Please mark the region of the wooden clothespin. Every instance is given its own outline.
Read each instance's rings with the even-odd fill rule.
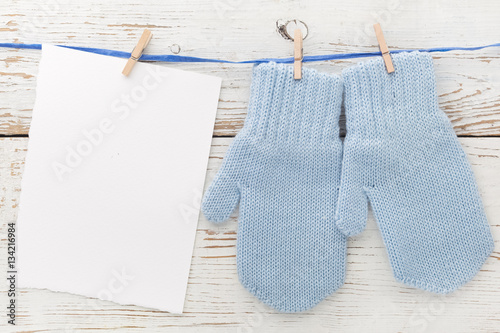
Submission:
[[[374,24],[374,28],[378,42],[381,53],[388,73],[392,73],[395,71],[390,54],[389,50],[386,43],[381,27],[379,23]]]
[[[303,49],[303,40],[302,33],[300,29],[295,29],[294,36],[294,79],[298,80],[302,78],[302,69]]]
[[[130,73],[136,62],[138,61],[147,45],[148,45],[152,37],[152,34],[150,30],[146,29],[145,29],[142,35],[134,49],[131,54],[131,56],[128,60],[122,72],[123,75],[128,76]]]

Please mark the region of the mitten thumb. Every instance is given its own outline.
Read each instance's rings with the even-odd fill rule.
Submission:
[[[236,207],[239,201],[240,194],[235,180],[231,178],[221,169],[205,194],[202,204],[202,212],[209,221],[219,223],[227,220]]]
[[[339,190],[339,195],[337,208],[335,218],[335,222],[338,229],[345,235],[349,237],[359,234],[364,229],[366,225],[368,205],[368,200],[360,179],[356,175],[354,168],[348,167],[344,164],[342,169],[341,184]]]

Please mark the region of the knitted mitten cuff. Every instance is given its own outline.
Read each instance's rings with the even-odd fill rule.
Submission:
[[[317,72],[315,69],[302,68],[302,80],[293,80],[293,67],[288,65],[270,62],[254,66],[252,78],[251,93],[248,110],[248,114],[241,135],[249,135],[253,140],[258,141],[262,140],[277,144],[296,144],[300,145],[321,144],[330,144],[338,139],[339,132],[338,123],[341,108],[343,85],[340,77]]]
[[[387,73],[383,59],[379,57],[343,70],[343,78],[345,85],[345,101],[346,115],[348,119],[347,128],[351,135],[360,135],[364,137],[377,137],[397,134],[408,135],[426,135],[441,130],[443,126],[449,127],[449,122],[446,116],[438,108],[435,77],[432,58],[430,54],[416,51],[409,53],[405,52],[391,55],[395,70],[393,74]]]

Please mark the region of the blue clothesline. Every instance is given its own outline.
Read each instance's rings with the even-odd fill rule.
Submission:
[[[139,60],[146,61],[169,62],[197,62],[216,63],[245,64],[260,63],[273,61],[279,63],[293,63],[294,57],[284,58],[263,58],[254,60],[234,61],[187,56],[171,55],[151,55],[143,54]],[[303,62],[308,62],[334,60],[348,59],[380,56],[381,52],[368,52],[366,53],[355,53],[333,54],[310,56],[304,56]],[[97,48],[81,47],[74,46],[57,45],[63,47],[98,54],[123,58],[129,58],[132,53],[128,52]],[[493,44],[475,47],[443,47],[423,49],[419,49],[420,52],[434,52],[465,51],[473,51],[493,47],[500,47],[500,43]],[[29,49],[34,49],[41,50],[42,44],[3,43],[0,43],[0,47],[6,48]],[[393,50],[392,53],[408,52],[417,50]]]

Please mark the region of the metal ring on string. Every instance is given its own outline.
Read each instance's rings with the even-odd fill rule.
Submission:
[[[293,41],[294,41],[294,37],[288,32],[288,27],[291,23],[295,23],[296,28],[301,28],[298,26],[302,25],[306,32],[302,34],[304,35],[303,40],[304,40],[308,37],[309,33],[309,29],[307,25],[304,21],[293,19],[294,20],[289,20],[283,24],[281,26],[279,23],[279,19],[276,23],[277,28],[279,33],[286,39]]]

